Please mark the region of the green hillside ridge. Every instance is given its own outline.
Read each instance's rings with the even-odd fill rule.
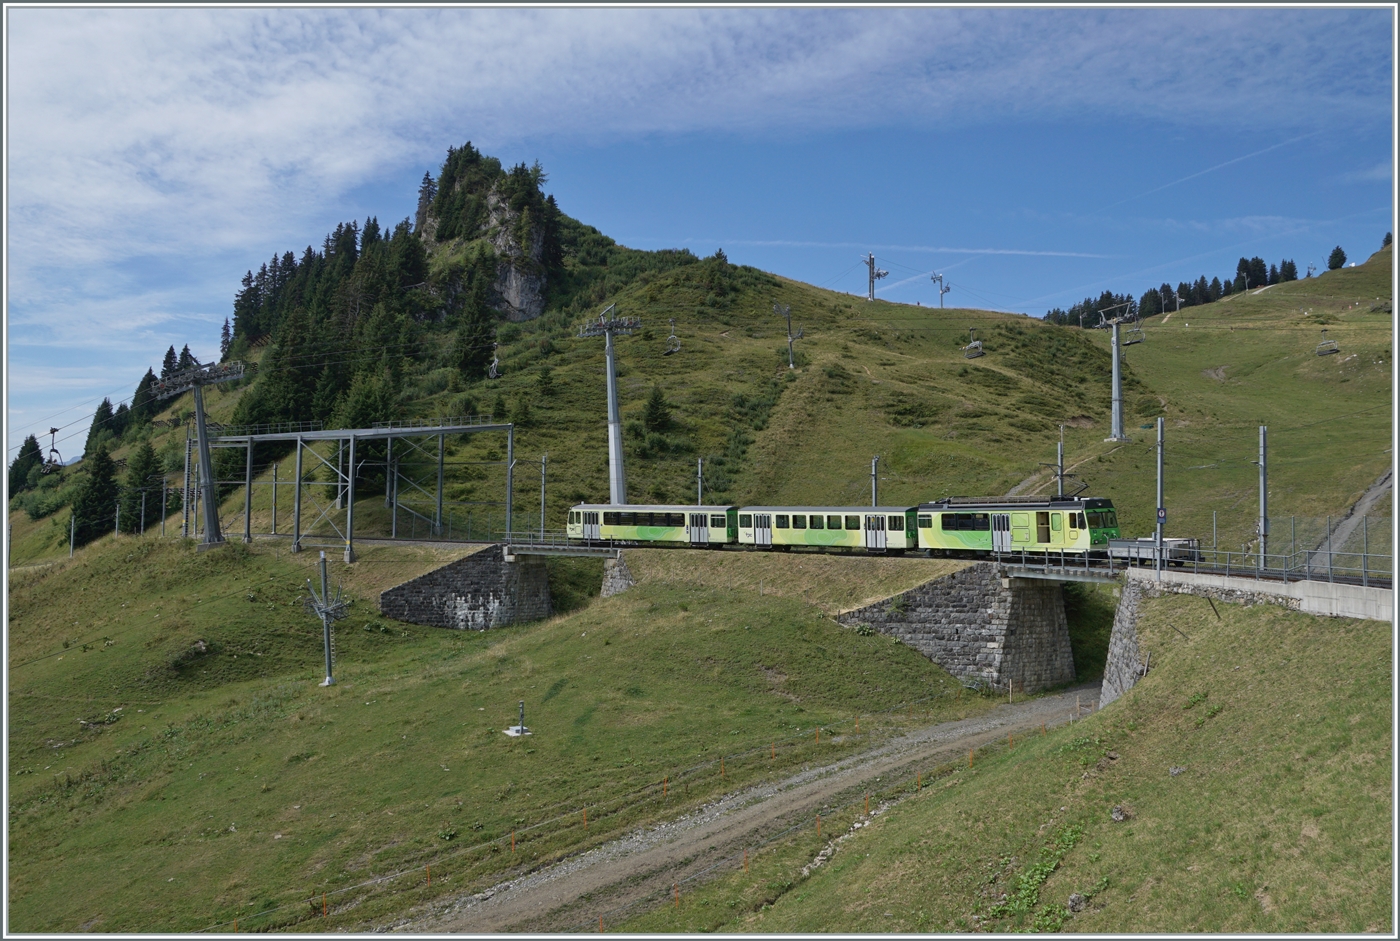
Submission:
[[[1312,617],[1274,606],[1219,605],[1218,619],[1205,599],[1170,595],[1141,605],[1140,640],[1152,653],[1152,671],[1122,699],[1078,723],[982,752],[971,769],[964,763],[924,771],[922,791],[914,780],[891,781],[870,803],[896,802],[888,811],[868,819],[858,804],[823,814],[826,837],[845,836],[830,859],[804,877],[801,871],[825,845],[812,830],[750,852],[750,872],[736,871],[684,892],[679,910],[668,904],[610,919],[609,929],[630,932],[854,933],[1060,930],[1082,934],[1392,932],[1393,639],[1386,623]],[[1082,912],[1066,910],[1072,892],[1086,897]]]
[[[1054,481],[1039,463],[1052,460],[1059,423],[1065,423],[1067,461],[1093,494],[1114,498],[1127,534],[1150,532],[1155,475],[1150,424],[1158,412],[1167,416],[1169,534],[1208,536],[1215,509],[1223,546],[1248,543],[1254,528],[1256,425],[1270,425],[1271,512],[1275,518],[1340,516],[1389,465],[1390,256],[1388,249],[1362,265],[1185,310],[1148,327],[1148,341],[1125,350],[1129,445],[1105,444],[1109,399],[1107,334],[989,312],[932,309],[860,300],[757,273],[728,296],[728,308],[705,309],[704,265],[689,265],[629,287],[610,300],[648,325],[639,335],[618,340],[630,494],[634,500],[691,500],[696,459],[706,457],[707,499],[716,502],[862,503],[869,498],[869,456],[881,454],[882,501],[911,503],[942,496],[1002,493],[1033,477],[1029,492],[1050,492]],[[569,322],[549,316],[501,327],[503,376],[453,391],[450,369],[405,374],[404,406],[420,417],[503,410],[520,420],[515,455],[525,460],[549,453],[549,528],[560,528],[569,505],[606,496],[606,444],[601,342],[573,337]],[[450,445],[448,501],[501,501],[502,475],[469,463],[502,459],[501,437],[482,434]],[[66,547],[67,518],[61,510],[33,526],[12,505],[16,563],[60,555]],[[362,535],[387,534],[381,482],[362,482],[357,513]],[[790,304],[808,336],[798,343],[799,369],[787,370],[783,321],[770,313],[774,303]],[[523,464],[516,474],[518,519],[537,526],[538,477]],[[642,424],[643,407],[654,386],[663,388],[673,420],[665,430],[647,431]],[[254,385],[209,395],[212,418],[228,422]],[[154,446],[182,468],[183,433],[151,429]],[[968,324],[979,325],[988,355],[968,362],[959,350]],[[677,316],[682,353],[665,357],[665,317]],[[1318,358],[1319,321],[1340,342],[1342,354]],[[253,518],[265,531],[270,520],[269,490],[257,487]],[[242,513],[242,492],[232,488],[223,508],[226,520]],[[501,527],[504,518],[481,511],[479,537]],[[162,417],[187,413],[188,395],[164,410]],[[258,456],[259,480],[269,480],[272,456]]]
[[[437,630],[390,622],[373,611],[374,591],[432,562],[424,549],[374,548],[353,566],[332,565],[354,603],[337,631],[337,686],[321,689],[320,627],[300,604],[316,558],[261,544],[201,553],[181,541],[107,536],[73,560],[11,573],[9,924],[22,931],[187,931],[240,918],[241,930],[297,925],[320,931],[305,900],[329,892],[330,928],[354,927],[436,894],[472,890],[685,810],[730,789],[840,756],[918,723],[978,714],[995,703],[961,694],[958,682],[907,646],[836,625],[818,605],[841,602],[848,587],[813,577],[810,603],[756,591],[647,580],[625,594],[531,626],[476,633]],[[864,560],[873,579],[907,583],[912,560]],[[536,736],[520,741],[501,735],[522,698]],[[351,890],[368,879],[398,872],[409,877]],[[596,560],[584,563],[595,592],[601,572]],[[949,564],[924,561],[930,577]],[[432,891],[418,880],[432,866]]]

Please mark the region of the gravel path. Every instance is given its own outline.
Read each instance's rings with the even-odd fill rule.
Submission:
[[[848,791],[853,796],[884,777],[928,769],[1003,737],[1069,721],[1079,703],[1086,714],[1098,705],[1098,683],[1012,704],[1003,704],[983,716],[928,726],[832,764],[806,769],[782,780],[747,787],[662,824],[640,829],[592,850],[480,892],[436,901],[379,930],[417,933],[525,931],[532,932],[577,931],[635,901],[657,895],[675,884],[702,875],[723,861],[840,801]]]

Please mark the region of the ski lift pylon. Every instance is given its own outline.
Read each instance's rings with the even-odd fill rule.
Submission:
[[[679,340],[675,332],[675,318],[670,318],[671,333],[667,341],[667,346],[662,355],[671,355],[680,351],[681,345]]]
[[[961,348],[964,352],[967,359],[980,357],[984,355],[982,341],[975,339],[975,328],[969,328],[970,340],[969,344]]]
[[[1327,339],[1327,329],[1322,329],[1322,340],[1317,346],[1315,351],[1317,356],[1322,356],[1339,353],[1339,349],[1337,341]]]

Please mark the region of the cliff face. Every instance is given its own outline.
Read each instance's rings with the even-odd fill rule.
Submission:
[[[493,285],[499,302],[495,306],[508,320],[519,321],[534,319],[543,312],[546,281],[543,259],[544,231],[541,225],[532,223],[527,209],[522,213],[511,210],[505,198],[493,188],[486,200],[487,212],[486,236],[495,250],[498,261],[496,279]]]
[[[459,180],[452,186],[451,198],[437,202],[450,208],[451,217],[446,221],[429,199],[420,200],[416,229],[429,256],[477,240],[485,240],[492,248],[497,260],[491,305],[508,320],[521,321],[537,318],[544,310],[546,279],[544,226],[538,210],[512,208],[507,188],[509,180],[502,177],[483,192],[472,187],[470,180]],[[442,285],[447,296],[454,296],[459,285]]]

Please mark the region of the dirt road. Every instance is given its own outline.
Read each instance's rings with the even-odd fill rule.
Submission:
[[[1069,722],[1079,701],[1084,714],[1096,707],[1100,688],[1094,683],[1036,699],[1001,706],[979,717],[929,726],[829,765],[811,768],[777,782],[751,786],[663,824],[639,830],[590,851],[476,894],[438,900],[381,929],[416,933],[528,931],[533,932],[575,931],[638,900],[659,895],[676,882],[684,883],[748,847],[754,847],[791,826],[885,778],[930,768],[1005,736]]]

